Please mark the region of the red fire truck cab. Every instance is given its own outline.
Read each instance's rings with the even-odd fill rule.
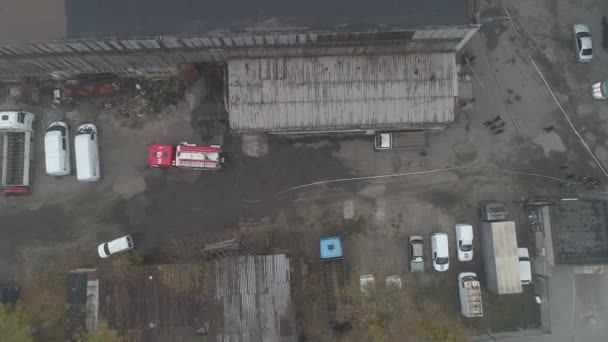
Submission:
[[[197,170],[203,170],[214,171],[219,170],[223,167],[224,159],[223,154],[220,146],[216,145],[206,146],[199,146],[194,144],[190,144],[186,142],[182,142],[176,146],[168,145],[161,145],[155,144],[149,145],[148,161],[148,165],[152,167],[167,168],[176,167]]]

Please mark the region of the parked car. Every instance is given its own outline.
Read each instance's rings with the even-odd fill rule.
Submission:
[[[602,19],[602,33],[603,31],[602,40],[602,45],[604,49],[608,51],[608,16],[604,16]]]
[[[433,267],[436,271],[441,272],[449,270],[449,256],[448,237],[446,233],[431,233],[431,249],[432,253]]]
[[[410,260],[410,272],[420,272],[424,271],[423,248],[423,240],[421,236],[410,236],[409,240]]]
[[[602,81],[596,83],[592,85],[591,89],[591,93],[594,100],[595,99],[603,100],[608,98],[608,82],[606,81]]]
[[[465,262],[473,260],[473,229],[472,225],[465,223],[455,224],[456,239],[457,243],[458,261]]]
[[[528,248],[518,247],[518,254],[520,274],[521,285],[526,285],[531,284],[532,280],[531,265]]]
[[[590,32],[588,26],[584,24],[573,24],[574,42],[576,56],[576,60],[582,63],[591,61],[593,56],[592,49],[592,40]]]
[[[129,235],[126,235],[115,239],[108,242],[103,243],[98,246],[98,253],[101,258],[106,258],[114,254],[126,252],[134,248],[133,238]]]

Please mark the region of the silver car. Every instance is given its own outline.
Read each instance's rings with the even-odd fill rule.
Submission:
[[[584,24],[573,24],[574,44],[576,53],[576,57],[577,61],[582,63],[591,61],[593,56],[592,51],[592,40],[590,32],[588,26]]]
[[[424,271],[423,248],[423,241],[421,236],[410,236],[409,240],[410,258],[410,272],[420,272]]]

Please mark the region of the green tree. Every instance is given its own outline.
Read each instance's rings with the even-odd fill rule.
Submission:
[[[27,315],[19,303],[11,308],[0,303],[0,341],[9,342],[28,342],[33,341],[32,329],[29,323]]]
[[[418,294],[415,288],[406,287],[402,289],[392,285],[387,286],[377,281],[362,292],[358,285],[358,279],[353,279],[346,290],[353,325],[360,337],[364,335],[364,340],[375,342],[409,341],[416,342],[460,342],[469,341],[472,333],[462,324],[457,313],[447,310],[431,297]]]
[[[82,342],[116,342],[121,341],[117,331],[110,329],[108,323],[104,321],[100,321],[98,325],[97,329],[93,331],[87,333],[79,340]]]

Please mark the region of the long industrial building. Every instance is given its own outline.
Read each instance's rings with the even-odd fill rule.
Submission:
[[[231,129],[237,132],[285,133],[441,128],[453,121],[458,99],[458,84],[455,55],[475,33],[476,0],[429,0],[425,1],[361,0],[286,0],[279,2],[271,0],[120,0],[49,0],[41,3],[33,0],[5,0],[0,15],[0,81],[18,81],[22,79],[71,79],[83,74],[112,73],[120,76],[151,77],[175,75],[179,67],[186,64],[212,62],[224,64],[228,70],[227,105]]]

